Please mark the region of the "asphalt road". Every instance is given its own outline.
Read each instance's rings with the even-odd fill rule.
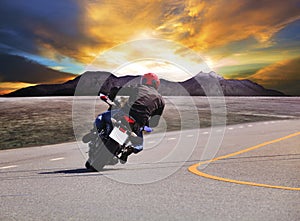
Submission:
[[[300,120],[287,120],[235,125],[227,127],[224,132],[224,137],[222,128],[215,128],[213,137],[211,130],[206,129],[167,133],[162,135],[156,134],[150,135],[145,138],[145,150],[137,155],[131,156],[128,163],[124,165],[108,166],[104,171],[93,173],[84,169],[85,157],[85,146],[74,143],[68,143],[56,145],[0,151],[0,220],[300,220],[300,133]],[[199,160],[207,157],[216,159],[206,165],[198,166]],[[217,142],[220,137],[222,141],[219,147]],[[269,186],[257,186],[256,184],[271,185]]]

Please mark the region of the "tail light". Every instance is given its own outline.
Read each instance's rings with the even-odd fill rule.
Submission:
[[[124,118],[129,124],[134,124],[135,122],[135,120],[134,119],[130,117],[125,115]]]

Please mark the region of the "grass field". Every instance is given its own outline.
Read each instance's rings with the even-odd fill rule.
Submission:
[[[0,149],[7,149],[61,143],[75,140],[72,115],[73,97],[34,97],[32,98],[0,98],[0,124],[1,128],[0,135]],[[225,116],[227,125],[249,122],[275,120],[294,118],[300,118],[300,97],[225,97],[225,107],[215,107],[222,112],[211,111],[210,104],[206,97],[193,97],[193,103],[187,102],[187,97],[166,97],[166,107],[163,116],[164,128],[156,128],[156,132],[166,129],[169,131],[175,130],[204,127],[210,127],[212,116],[216,119],[215,124],[224,124],[224,118],[221,116]],[[107,108],[106,104],[102,103],[98,101],[95,113],[99,113],[103,111]],[[195,110],[200,120],[199,122],[195,121]],[[81,122],[84,124],[92,124],[93,119],[89,119],[89,122]],[[90,99],[92,103],[95,98],[89,98],[85,98],[87,103]],[[82,115],[86,114],[83,111]]]

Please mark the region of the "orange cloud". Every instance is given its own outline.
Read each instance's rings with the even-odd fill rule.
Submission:
[[[253,37],[261,44],[257,47],[266,47],[274,43],[273,36],[287,25],[299,19],[300,19],[298,0],[276,1],[272,1],[234,0],[230,1],[224,0],[208,1],[190,0],[168,0],[164,1],[158,0],[133,0],[129,1],[119,0],[112,1],[88,0],[77,0],[81,10],[79,14],[77,23],[79,32],[77,36],[68,36],[48,30],[42,27],[36,27],[35,31],[40,38],[36,41],[40,46],[40,53],[45,56],[52,59],[58,59],[61,55],[73,58],[82,63],[89,64],[98,54],[107,50],[117,45],[131,40],[152,37],[173,40],[193,49],[197,51],[207,52],[211,49],[229,44],[233,42],[247,39]]]
[[[180,42],[187,46],[197,50],[207,50],[219,46],[225,45],[233,41],[237,41],[253,37],[258,41],[266,45],[271,44],[273,35],[290,23],[300,18],[298,4],[296,0],[282,1],[254,1],[250,0],[246,1],[232,0],[234,1],[220,0],[212,2],[191,0],[187,1],[182,0],[154,1],[147,1],[136,0],[134,1],[115,1],[111,2],[95,1],[81,1],[85,12],[83,17],[83,21],[86,33],[97,41],[101,42],[93,50],[97,48],[101,50],[132,39],[142,37],[161,37]]]
[[[298,1],[294,0],[286,1],[282,2],[278,1],[243,1],[235,0],[231,1],[221,0],[211,2],[203,2],[199,4],[198,1],[189,1],[182,13],[169,16],[165,16],[162,26],[165,27],[160,34],[164,37],[166,29],[169,31],[168,36],[177,40],[195,49],[201,50],[210,49],[217,46],[222,46],[234,41],[237,41],[253,37],[259,42],[267,45],[272,43],[272,37],[280,30],[290,23],[300,19]],[[168,28],[173,24],[177,24],[176,28]]]
[[[51,80],[53,81],[46,82],[44,83],[57,84],[64,83],[70,80],[72,80],[77,76],[68,76],[64,77],[59,77],[55,79]]]
[[[269,88],[280,90],[285,93],[291,95],[300,95],[300,77],[299,73],[300,67],[300,56],[298,58],[290,60],[284,60],[268,66],[258,71],[253,75],[248,78]]]
[[[32,86],[34,86],[37,84],[32,84],[20,82],[0,82],[0,95],[7,94],[21,88]]]
[[[0,82],[0,95],[7,94],[9,93],[17,90],[23,88],[38,85],[36,84],[21,82]],[[58,84],[66,82],[70,80],[74,79],[74,77],[62,77],[60,78],[54,79],[51,81],[45,82],[43,83],[52,84]]]

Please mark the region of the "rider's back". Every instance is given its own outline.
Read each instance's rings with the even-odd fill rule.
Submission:
[[[134,117],[137,122],[142,126],[146,125],[150,117],[152,117],[156,115],[160,116],[162,114],[165,104],[163,99],[160,93],[153,87],[145,85],[140,85],[132,89],[129,95],[129,99],[127,103],[124,107],[124,111],[128,113],[129,113],[129,115]],[[159,119],[159,117],[155,120],[151,122],[152,126],[157,126]]]

